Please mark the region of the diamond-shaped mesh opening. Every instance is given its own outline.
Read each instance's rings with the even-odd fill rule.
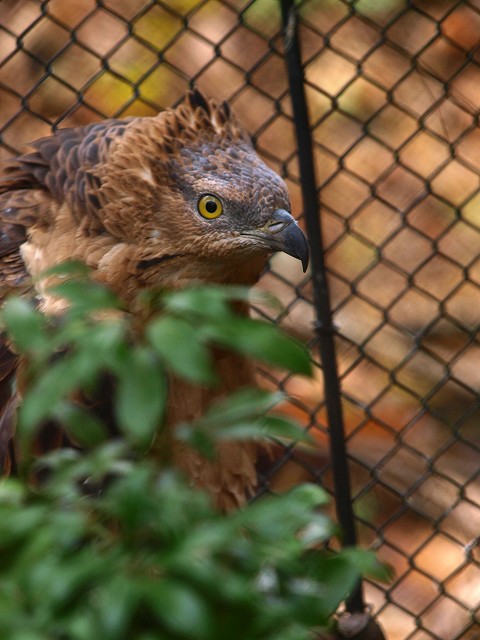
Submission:
[[[480,372],[479,318],[480,314],[480,201],[478,107],[480,103],[480,4],[472,0],[389,0],[381,3],[370,0],[299,0],[300,38],[305,76],[331,304],[334,316],[337,365],[359,543],[378,549],[379,557],[393,565],[396,575],[390,584],[367,582],[366,597],[390,640],[473,640],[479,638],[480,556],[477,546],[480,524]],[[250,132],[261,156],[287,180],[295,215],[303,214],[298,157],[281,34],[280,3],[273,0],[45,0],[3,0],[0,15],[0,160],[18,152],[24,143],[49,134],[53,127],[76,126],[118,115],[153,115],[160,109],[177,103],[192,83],[215,98],[228,99]],[[323,372],[319,365],[312,381],[264,370],[259,375],[260,385],[283,389],[288,396],[280,409],[299,420],[314,438],[314,445],[275,446],[260,467],[260,492],[282,491],[302,481],[318,482],[333,492]],[[291,258],[277,254],[258,285],[278,296],[283,309],[259,308],[255,311],[311,345],[313,360],[318,364],[312,282]]]

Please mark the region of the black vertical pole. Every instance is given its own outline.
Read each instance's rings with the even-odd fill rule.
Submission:
[[[297,27],[297,13],[294,0],[281,0],[285,53],[296,131],[305,222],[311,250],[311,262],[316,319],[315,328],[317,334],[320,354],[323,367],[326,404],[329,427],[331,456],[337,516],[343,531],[343,546],[352,546],[356,544],[356,536],[350,488],[350,481],[345,442],[344,427],[332,321],[330,299],[323,254],[323,241],[318,212],[318,202],[312,144],[304,87],[304,81]],[[348,612],[362,612],[365,607],[360,583],[348,599],[346,605]]]

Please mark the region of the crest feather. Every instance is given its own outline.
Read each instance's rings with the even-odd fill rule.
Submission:
[[[165,130],[170,143],[174,139],[179,147],[183,143],[200,139],[219,137],[234,142],[250,142],[249,137],[234,114],[227,102],[217,102],[204,96],[196,87],[187,93],[184,102],[175,109],[168,110],[165,125]]]
[[[207,100],[201,93],[197,88],[195,88],[188,92],[186,98],[188,103],[193,111],[197,108],[203,109],[210,116],[210,107]]]

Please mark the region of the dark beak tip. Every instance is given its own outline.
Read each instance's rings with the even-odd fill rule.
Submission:
[[[306,237],[296,221],[290,213],[282,209],[277,209],[274,213],[271,219],[271,223],[283,223],[282,225],[272,224],[268,236],[268,240],[271,246],[274,251],[281,251],[297,259],[301,262],[304,274],[306,272],[309,264],[309,246]]]
[[[306,254],[301,260],[302,267],[303,269],[303,273],[306,273],[309,263],[309,252],[307,247],[307,251]]]
[[[289,255],[300,260],[304,273],[306,272],[309,264],[309,246],[306,238],[303,232],[295,220],[285,228],[283,235],[283,251]]]

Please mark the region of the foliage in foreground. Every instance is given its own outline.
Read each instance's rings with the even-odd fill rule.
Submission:
[[[227,516],[218,513],[203,492],[193,489],[167,465],[162,469],[144,452],[164,412],[167,375],[171,372],[202,384],[216,383],[208,349],[214,344],[250,355],[254,344],[256,357],[294,372],[309,373],[306,351],[266,325],[234,316],[228,301],[245,295],[243,291],[223,289],[197,289],[161,297],[162,314],[147,314],[142,327],[134,326],[130,317],[109,312],[120,305],[109,292],[77,275],[73,282],[61,283],[59,291],[71,300],[71,310],[56,327],[20,300],[11,300],[3,316],[18,349],[29,356],[31,387],[20,416],[21,440],[28,446],[43,419],[57,419],[67,426],[70,434],[90,447],[88,452],[65,448],[34,463],[27,455],[20,477],[0,483],[0,637],[12,640],[204,640],[299,640],[311,638],[311,629],[326,626],[332,614],[363,572],[384,573],[371,554],[352,549],[334,554],[320,549],[335,532],[331,521],[319,510],[326,498],[321,488],[303,485],[283,496],[265,498]],[[210,410],[210,419],[180,428],[183,439],[209,453],[218,438],[262,435],[299,436],[295,427],[286,420],[262,415],[278,397],[252,389]],[[80,388],[90,392],[104,372],[116,379],[115,415],[122,436],[110,442],[99,419],[73,402],[71,392]],[[34,468],[46,478],[40,489],[31,479]],[[58,351],[64,352],[63,358],[51,358]]]

